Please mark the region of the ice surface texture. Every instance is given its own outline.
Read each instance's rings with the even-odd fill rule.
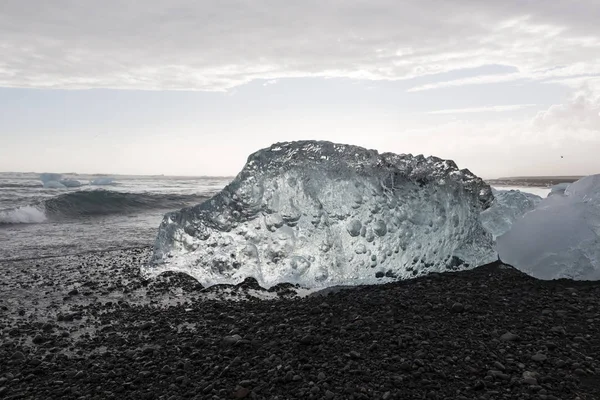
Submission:
[[[548,196],[554,195],[557,194],[563,195],[566,189],[570,184],[571,183],[562,183],[552,186],[551,191]]]
[[[150,276],[166,270],[182,271],[195,277],[203,284],[238,283],[250,275],[266,288],[281,282],[291,282],[311,287],[378,282],[383,277],[405,278],[430,272],[471,267],[497,259],[491,237],[481,226],[479,215],[493,200],[491,187],[467,170],[458,170],[454,162],[437,158],[377,152],[358,147],[327,142],[302,141],[276,144],[251,155],[242,171],[229,185],[213,198],[194,207],[167,214],[160,225],[152,264],[142,271]]]
[[[493,190],[494,200],[491,207],[485,210],[481,214],[482,224],[487,231],[491,233],[494,239],[510,230],[513,223],[535,207],[542,199],[541,197],[530,193],[526,193],[516,190],[502,191],[504,190]]]
[[[537,278],[544,279],[567,278],[587,280],[600,280],[600,175],[592,175],[584,178],[564,188],[558,188],[538,204],[535,209],[516,222],[508,232],[497,239],[497,248],[502,260]]]

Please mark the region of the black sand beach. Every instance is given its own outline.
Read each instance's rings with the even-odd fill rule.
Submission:
[[[295,299],[290,288],[283,285],[260,296],[279,300],[257,300],[260,291],[252,280],[233,288],[222,287],[203,290],[193,279],[175,274],[146,282],[138,276],[139,265],[147,260],[151,249],[145,248],[46,259],[0,262],[0,398],[9,399],[155,399],[228,399],[232,398],[279,399],[600,399],[600,283],[536,280],[508,266],[493,264],[464,272],[436,274],[404,282],[356,288]],[[221,298],[244,298],[242,302]]]

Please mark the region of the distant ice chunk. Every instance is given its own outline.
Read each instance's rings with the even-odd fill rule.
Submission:
[[[39,177],[43,184],[44,188],[59,189],[64,189],[66,186],[59,181],[63,178],[61,174],[51,173],[42,173]]]
[[[551,190],[549,194],[547,195],[549,196],[558,194],[563,195],[565,191],[570,185],[570,183],[561,183],[551,187]]]
[[[568,278],[586,280],[600,280],[600,175],[591,175],[567,186],[563,193],[556,189],[552,195],[541,201],[534,210],[526,214],[523,218],[516,221],[508,232],[497,239],[497,249],[502,260],[540,279]]]
[[[484,227],[487,231],[491,233],[494,239],[510,230],[513,223],[535,207],[542,199],[541,197],[530,193],[522,192],[518,190],[494,190],[494,200],[491,207],[485,210],[481,214],[481,220]]]
[[[108,177],[100,177],[102,178],[97,178],[91,181],[90,184],[93,185],[98,186],[102,186],[113,185],[114,183],[114,178]]]
[[[60,183],[66,187],[78,187],[82,186],[81,182],[80,182],[77,180],[69,178],[64,179],[60,180]]]
[[[62,175],[61,174],[53,173],[42,173],[39,178],[42,182],[42,183],[46,184],[48,182],[52,181],[57,182],[61,180],[62,179]]]
[[[379,153],[359,147],[325,142],[304,141],[277,144],[252,154],[240,174],[224,189],[210,200],[196,206],[167,214],[160,226],[152,264],[142,270],[149,276],[168,270],[184,272],[193,276],[206,286],[221,283],[237,284],[247,277],[255,277],[264,288],[283,282],[298,283],[308,287],[381,282],[382,278],[406,278],[431,272],[474,267],[497,259],[490,236],[481,225],[478,214],[491,204],[493,198],[490,186],[467,170],[459,170],[453,162],[432,157]]]
[[[78,187],[83,185],[77,180],[70,178],[63,178],[61,174],[53,173],[40,173],[40,178],[45,188],[62,189],[69,187]]]
[[[48,181],[44,182],[44,188],[55,189],[63,189],[67,187],[59,181],[50,180],[52,181]]]

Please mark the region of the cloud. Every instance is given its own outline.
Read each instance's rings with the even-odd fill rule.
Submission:
[[[517,104],[513,105],[505,105],[489,106],[468,108],[456,109],[451,109],[437,110],[428,112],[428,114],[452,114],[469,113],[492,112],[500,112],[513,111],[536,106],[536,104]]]
[[[391,151],[421,153],[455,160],[461,166],[465,166],[475,173],[486,178],[492,178],[501,176],[536,175],[576,175],[600,172],[600,118],[600,97],[592,90],[583,87],[571,98],[562,104],[553,105],[531,118],[492,120],[473,120],[468,113],[450,121],[434,124],[426,120],[422,125],[402,132],[403,140],[398,144],[393,137],[381,146]],[[407,150],[407,144],[413,147]]]
[[[68,0],[36,3],[35,7],[20,0],[4,0],[0,17],[0,87],[19,87],[80,89],[87,88],[158,89],[223,91],[257,79],[269,80],[290,77],[339,77],[376,80],[400,80],[492,64],[514,66],[520,72],[506,76],[482,79],[532,79],[558,68],[567,77],[573,77],[577,70],[600,75],[600,4],[595,0],[572,2],[549,0],[486,2],[471,0],[433,0],[398,2],[394,0],[341,0],[286,2],[272,0],[168,1],[163,0],[87,2]]]
[[[569,101],[563,104],[555,105],[544,111],[538,113],[531,123],[531,129],[538,134],[539,139],[543,140],[556,142],[560,140],[570,140],[577,139],[583,141],[600,141],[600,95],[590,87],[586,86],[576,92]]]
[[[472,85],[477,85],[501,83],[520,81],[526,81],[530,82],[534,81],[550,83],[556,83],[568,85],[575,80],[580,85],[583,83],[600,77],[600,63],[594,62],[573,64],[566,67],[557,67],[546,70],[523,71],[515,73],[483,75],[426,84],[409,88],[406,92],[417,92],[436,89]]]
[[[432,119],[427,117],[429,113],[422,114],[423,118],[400,132],[401,140],[391,134],[379,147],[388,151],[432,155],[455,160],[458,165],[467,167],[475,173],[486,178],[526,175],[582,175],[600,172],[600,95],[599,80],[575,88],[573,95],[561,103],[550,106],[532,115],[521,114],[503,118],[479,117],[478,112],[491,112],[509,108],[514,109],[527,108],[529,104],[501,106],[478,107],[461,109],[437,110],[433,113],[454,115],[452,119]]]

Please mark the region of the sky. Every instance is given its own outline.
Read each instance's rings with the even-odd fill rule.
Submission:
[[[432,155],[453,160],[481,177],[600,174],[600,0],[412,0],[305,0],[301,1],[265,0],[108,0],[101,2],[62,0],[32,4],[21,0],[0,0],[0,171],[194,175],[235,175],[243,166],[249,154],[277,142],[310,139],[353,144],[385,152]]]

